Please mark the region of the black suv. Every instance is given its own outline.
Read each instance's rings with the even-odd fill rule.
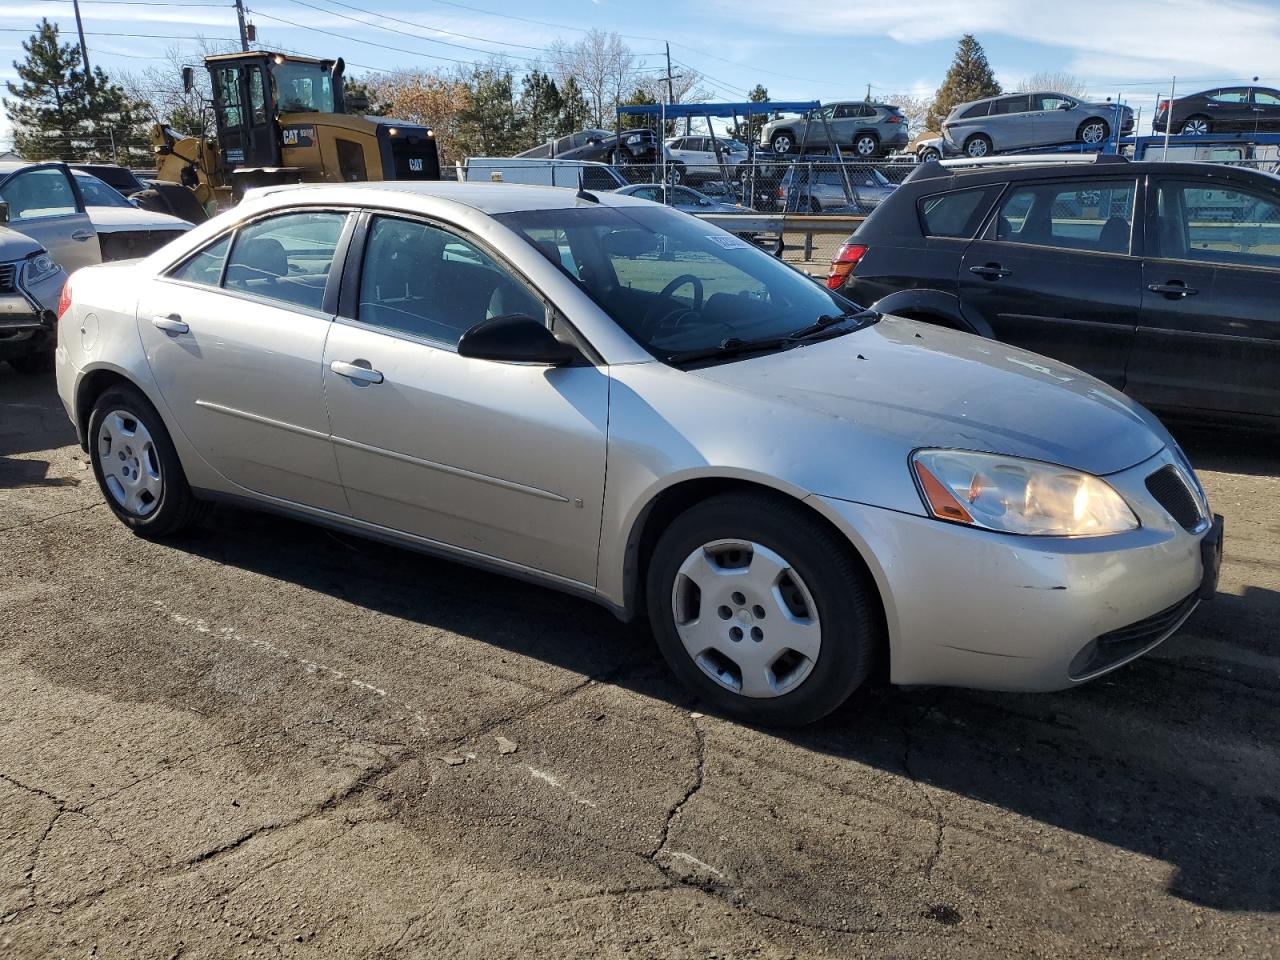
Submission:
[[[855,301],[878,310],[980,334],[1065,361],[1101,379],[1146,405],[1172,413],[1280,427],[1280,177],[1231,166],[1196,163],[1128,162],[1112,155],[1085,162],[923,164],[870,215],[838,253],[827,282]]]

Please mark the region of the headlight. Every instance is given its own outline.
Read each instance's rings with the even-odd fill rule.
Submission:
[[[912,456],[912,465],[926,507],[935,518],[990,530],[1020,535],[1082,537],[1112,534],[1136,529],[1140,523],[1126,502],[1106,481],[1089,474],[1043,462],[975,452],[944,450],[920,450]]]
[[[27,285],[32,285],[40,282],[57,273],[61,269],[56,261],[46,252],[42,252],[29,257],[26,261],[23,272],[23,282]]]

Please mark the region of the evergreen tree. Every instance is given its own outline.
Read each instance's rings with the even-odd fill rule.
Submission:
[[[560,136],[575,132],[585,127],[591,114],[591,109],[581,88],[573,76],[569,76],[560,88],[561,108],[556,133]]]
[[[507,156],[521,149],[522,125],[516,111],[512,73],[496,63],[474,66],[467,81],[470,92],[468,104],[458,113],[458,145],[463,154],[482,156]]]
[[[6,113],[15,130],[15,148],[26,159],[104,159],[125,162],[146,151],[145,122],[136,103],[98,67],[89,76],[82,68],[81,51],[77,45],[61,43],[57,26],[44,18],[31,38],[23,43],[26,61],[13,63],[20,83],[6,82],[9,98],[3,99]]]
[[[552,139],[557,135],[557,126],[562,107],[562,98],[555,82],[549,75],[535,69],[524,77],[518,107],[526,138],[530,145],[540,144]]]
[[[926,127],[930,130],[940,130],[942,122],[956,105],[970,101],[998,95],[1003,91],[995,78],[982,46],[972,34],[965,34],[960,41],[956,54],[942,84],[938,89],[927,116]]]
[[[768,119],[764,114],[753,114],[737,124],[732,130],[734,137],[745,143],[750,143],[758,137],[760,129]],[[753,89],[748,93],[748,100],[753,103],[764,103],[769,101],[769,91],[761,84],[757,83]]]

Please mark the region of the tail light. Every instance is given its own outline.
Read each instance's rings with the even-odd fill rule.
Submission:
[[[781,184],[777,189],[777,198],[785,200],[787,196],[787,188]]]
[[[57,318],[60,322],[64,315],[70,308],[72,304],[72,291],[69,279],[64,285],[60,294],[59,300],[56,312]]]
[[[890,114],[885,118],[885,122],[891,124],[895,124],[902,123],[904,119],[900,116],[895,114]]]
[[[1163,99],[1158,102],[1157,112],[1163,113],[1168,111],[1169,107],[1170,101],[1166,99]]]
[[[832,262],[826,282],[826,286],[830,289],[838,289],[869,249],[865,244],[847,243],[841,246]]]

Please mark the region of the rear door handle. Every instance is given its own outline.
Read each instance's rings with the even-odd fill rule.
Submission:
[[[86,241],[93,238],[95,236],[95,232],[90,230],[78,230],[71,235],[71,238],[78,241]]]
[[[1183,281],[1172,281],[1167,283],[1156,283],[1148,284],[1147,289],[1153,292],[1159,293],[1171,298],[1182,298],[1198,294],[1198,289],[1188,287]]]
[[[384,379],[383,374],[367,365],[368,361],[347,362],[334,360],[330,365],[331,371],[338,375],[357,382],[368,384],[377,384],[382,383]]]
[[[164,331],[177,334],[184,334],[189,332],[189,325],[185,322],[176,314],[166,316],[154,316],[151,321],[155,327]]]
[[[971,266],[969,269],[971,273],[982,276],[988,279],[994,279],[1007,276],[1012,275],[1013,271],[1002,267],[998,264],[992,263],[991,264]]]

